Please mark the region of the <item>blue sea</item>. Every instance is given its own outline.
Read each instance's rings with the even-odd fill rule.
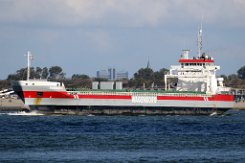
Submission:
[[[34,113],[4,112],[0,112],[0,162],[99,162],[97,163],[106,162],[245,162],[245,111],[232,111],[223,116],[91,116],[45,116]]]

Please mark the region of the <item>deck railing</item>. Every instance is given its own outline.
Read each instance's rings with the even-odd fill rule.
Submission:
[[[186,91],[174,91],[166,90],[168,91],[160,90],[131,90],[127,89],[119,90],[100,90],[84,89],[80,89],[68,88],[65,90],[71,94],[76,94],[91,95],[95,95],[93,94],[100,95],[124,95],[143,96],[181,96],[192,96],[205,97],[209,97],[210,95],[205,93],[205,92]]]

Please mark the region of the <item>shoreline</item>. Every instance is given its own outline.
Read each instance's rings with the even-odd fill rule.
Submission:
[[[10,98],[1,98],[0,101],[0,111],[19,111],[23,109],[24,108],[24,104],[20,99]]]
[[[237,110],[245,110],[245,102],[235,102],[234,108],[232,109]]]

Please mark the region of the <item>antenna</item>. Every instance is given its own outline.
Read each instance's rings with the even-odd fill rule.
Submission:
[[[27,56],[27,81],[29,81],[30,77],[30,69],[32,57],[32,55],[30,51],[28,51],[27,54],[24,55]]]
[[[201,26],[198,33],[198,41],[197,39],[198,43],[198,55],[199,59],[202,53],[202,24],[201,22]]]

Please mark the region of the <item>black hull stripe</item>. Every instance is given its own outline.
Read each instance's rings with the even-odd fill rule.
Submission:
[[[218,115],[222,114],[228,110],[230,109],[226,108],[196,108],[192,107],[188,108],[173,107],[127,107],[123,106],[119,107],[107,106],[30,106],[31,111],[32,110],[36,110],[45,114],[68,114],[83,115],[87,115],[91,114],[96,115],[209,115],[213,113],[220,114]]]

